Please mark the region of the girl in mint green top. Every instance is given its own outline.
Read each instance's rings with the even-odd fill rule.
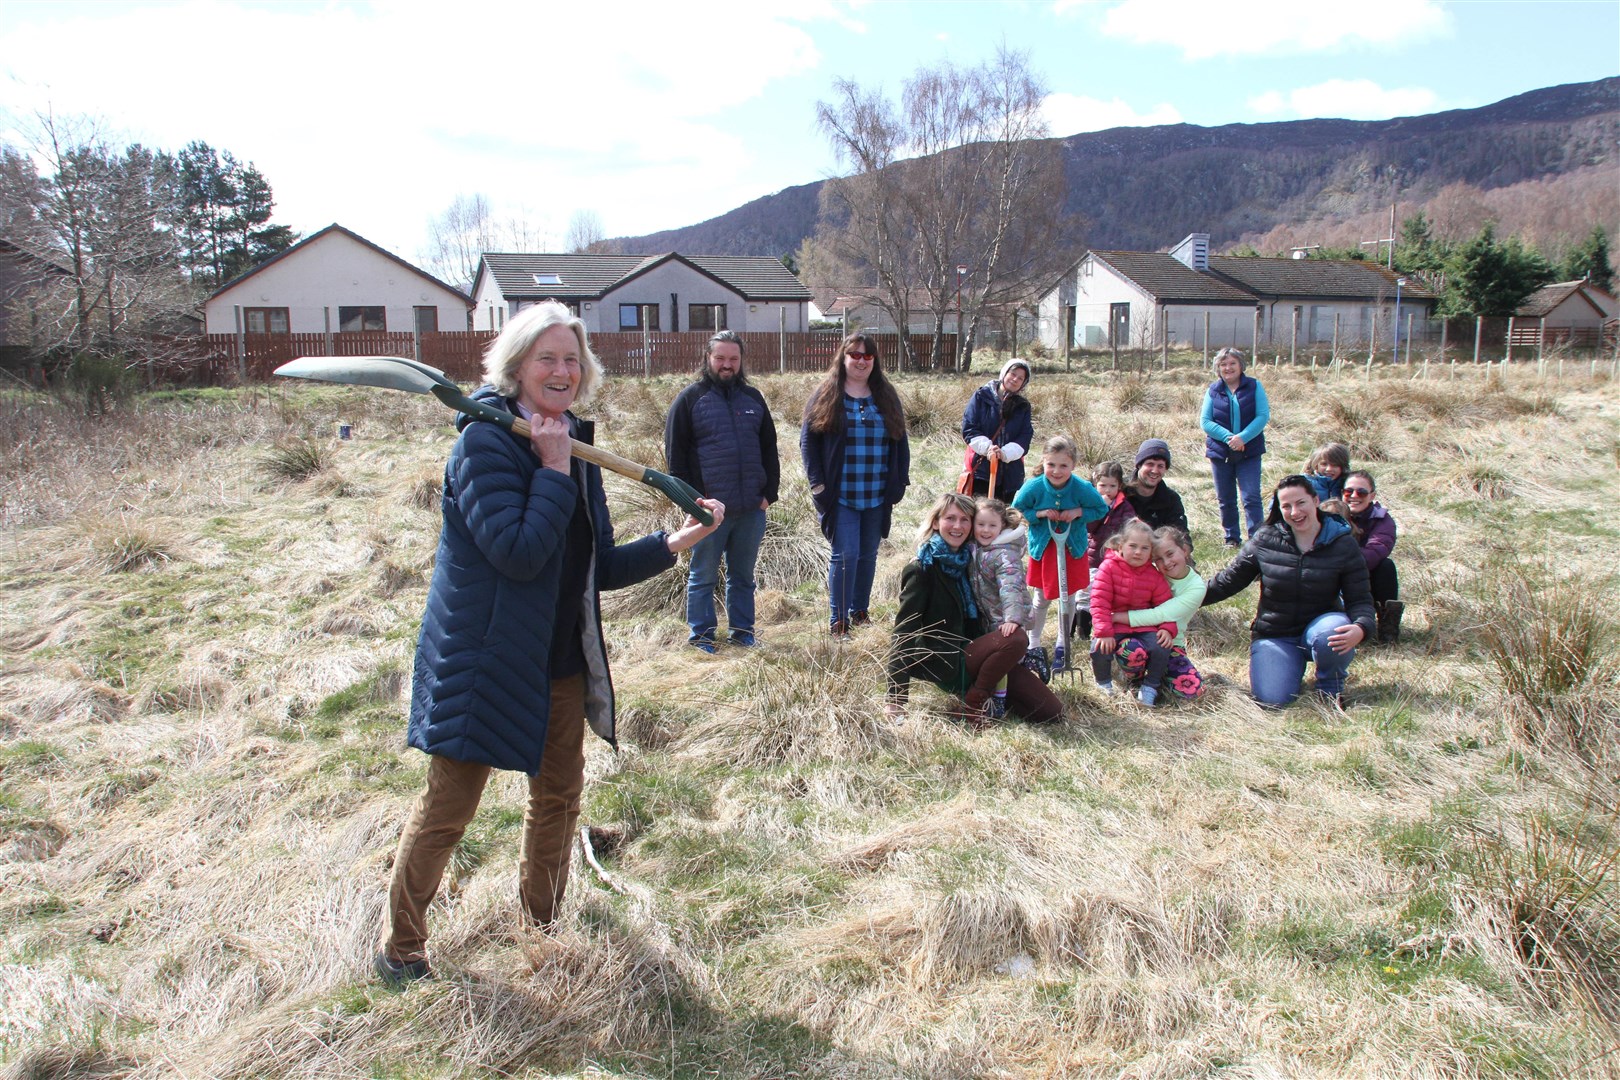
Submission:
[[[1172,526],[1164,526],[1154,531],[1154,564],[1168,580],[1172,593],[1171,599],[1155,607],[1127,612],[1126,619],[1131,626],[1151,626],[1174,620],[1177,628],[1175,638],[1168,640],[1167,632],[1159,631],[1160,644],[1170,647],[1170,660],[1161,688],[1187,699],[1197,699],[1203,692],[1201,675],[1187,657],[1186,646],[1187,627],[1193,615],[1201,606],[1207,585],[1191,564],[1192,543],[1184,531]],[[1133,660],[1145,671],[1147,657],[1145,652],[1140,656],[1121,654],[1119,661],[1127,687],[1141,673],[1132,669]]]

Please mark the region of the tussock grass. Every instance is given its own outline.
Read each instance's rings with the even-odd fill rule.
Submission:
[[[117,523],[95,529],[89,539],[92,563],[108,573],[124,573],[171,562],[176,556],[176,543],[153,526],[136,523]]]
[[[334,455],[329,442],[316,438],[303,437],[282,440],[265,452],[261,460],[264,471],[273,478],[296,482],[307,480],[325,472],[332,467]]]
[[[826,558],[796,457],[796,423],[815,375],[754,376],[778,417],[784,481],[760,561],[760,649],[687,656],[680,569],[604,598],[619,707],[620,753],[590,741],[584,810],[613,886],[578,862],[560,923],[549,938],[519,928],[514,895],[525,784],[497,775],[430,917],[437,979],[393,995],[369,975],[393,849],[425,766],[402,742],[412,650],[437,537],[438,484],[455,429],[444,408],[414,396],[318,387],[131,398],[89,432],[74,408],[0,397],[0,471],[0,877],[0,1056],[6,1067],[135,1076],[737,1075],[742,1076],[1565,1076],[1600,1072],[1614,1043],[1614,836],[1607,624],[1551,608],[1557,584],[1599,606],[1612,589],[1590,569],[1620,557],[1605,506],[1615,502],[1615,389],[1602,379],[1413,379],[1413,372],[1259,369],[1273,400],[1271,479],[1303,450],[1348,432],[1379,442],[1379,495],[1400,521],[1399,567],[1408,606],[1402,645],[1360,650],[1344,714],[1307,704],[1267,713],[1244,695],[1254,590],[1197,616],[1189,650],[1213,689],[1199,706],[1148,711],[1060,680],[1069,720],[1043,729],[1010,722],[976,736],[946,721],[947,696],[920,685],[898,724],[882,719],[883,656],[917,517],[961,469],[960,410],[985,376],[899,378],[926,434],[913,438],[912,484],[879,557],[873,627],[838,649],[824,640]],[[1225,563],[1196,414],[1210,375],[1195,363],[1127,377],[1078,359],[1071,375],[1048,364],[1030,384],[1038,441],[1061,429],[1085,440],[1083,458],[1128,460],[1142,437],[1167,438],[1206,577]],[[602,446],[658,464],[663,408],[689,378],[609,379],[593,415]],[[88,573],[90,520],[150,527],[173,559],[139,573]],[[679,524],[679,514],[640,484],[606,478],[620,541]],[[329,444],[341,461],[311,482],[266,484],[259,458],[279,439]],[[1498,469],[1514,493],[1488,499],[1457,478],[1476,462]],[[1540,622],[1578,661],[1536,639],[1487,641],[1488,626],[1528,634]],[[1551,567],[1524,560],[1527,549],[1580,553]],[[333,423],[366,419],[339,451]]]

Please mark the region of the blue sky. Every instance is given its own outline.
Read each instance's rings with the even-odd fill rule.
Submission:
[[[0,123],[9,142],[21,141],[30,113],[49,103],[58,115],[94,117],[112,138],[175,149],[197,138],[256,163],[275,187],[279,219],[306,233],[337,221],[410,259],[422,251],[428,220],[459,194],[485,193],[500,216],[524,221],[540,246],[558,246],[575,209],[595,210],[611,235],[690,225],[764,194],[830,174],[834,160],[814,125],[815,106],[841,77],[896,91],[919,64],[981,62],[1000,45],[1027,51],[1052,92],[1045,109],[1055,135],[1149,122],[1213,125],[1330,116],[1375,119],[1484,105],[1530,89],[1620,74],[1620,1],[1437,3],[1427,0],[1192,2],[1184,0],[1056,0],[998,3],[851,2],[545,5],[468,0],[455,4],[386,0],[371,3],[153,2],[45,3],[11,0],[0,7]]]

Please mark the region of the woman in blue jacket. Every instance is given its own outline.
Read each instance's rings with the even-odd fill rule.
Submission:
[[[400,836],[389,892],[388,917],[374,966],[385,982],[396,985],[428,975],[425,915],[455,846],[473,817],[492,768],[520,771],[530,776],[519,869],[521,903],[528,922],[544,927],[554,919],[565,887],[583,780],[585,724],[613,743],[613,700],[597,592],[630,585],[675,565],[675,555],[710,534],[724,517],[720,502],[701,500],[714,512],[715,526],[703,527],[690,517],[680,529],[616,546],[599,469],[572,456],[570,438],[590,442],[593,428],[569,410],[592,395],[602,371],[588,346],[583,324],[559,303],[549,302],[528,309],[508,323],[485,357],[486,386],[474,397],[527,420],[533,433],[526,440],[492,423],[461,419],[462,432],[447,461],[442,500],[443,526],[415,657],[408,744],[430,755],[426,784]]]
[[[1244,355],[1236,348],[1223,348],[1213,361],[1219,378],[1209,386],[1202,409],[1201,424],[1206,436],[1206,457],[1210,460],[1226,544],[1235,547],[1243,543],[1238,521],[1238,494],[1240,490],[1247,534],[1252,538],[1262,523],[1261,458],[1265,451],[1264,429],[1269,420],[1269,408],[1264,389],[1258,381],[1244,373]]]
[[[1010,503],[1022,485],[1024,478],[1024,458],[1032,444],[1033,434],[1031,406],[1023,393],[1030,379],[1030,367],[1023,359],[1013,358],[1004,365],[997,379],[980,386],[964,410],[961,429],[963,439],[973,454],[973,475],[971,495],[986,495]],[[988,491],[992,459],[997,463],[995,492]]]

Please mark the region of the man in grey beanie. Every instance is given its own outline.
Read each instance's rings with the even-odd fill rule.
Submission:
[[[1136,454],[1134,475],[1126,487],[1125,493],[1137,516],[1156,529],[1169,524],[1189,533],[1185,510],[1180,496],[1162,481],[1170,467],[1171,455],[1168,445],[1164,440],[1151,438],[1142,442]]]

